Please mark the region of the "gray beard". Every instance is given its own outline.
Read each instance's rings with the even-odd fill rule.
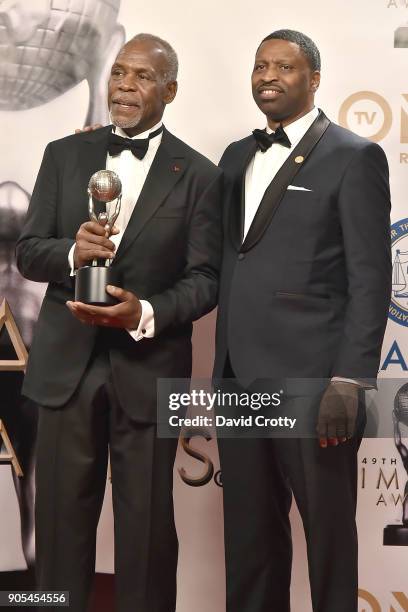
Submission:
[[[139,118],[132,120],[115,120],[110,110],[109,114],[110,120],[112,124],[122,129],[131,128],[136,127],[140,122],[140,118]]]

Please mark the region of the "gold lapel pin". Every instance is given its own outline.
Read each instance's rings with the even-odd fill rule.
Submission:
[[[304,159],[304,157],[302,156],[297,156],[294,161],[295,161],[295,163],[299,164],[303,163]]]

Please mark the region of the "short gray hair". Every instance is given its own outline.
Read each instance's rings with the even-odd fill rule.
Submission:
[[[159,46],[164,50],[166,57],[167,65],[167,69],[164,74],[164,79],[166,83],[177,80],[178,70],[178,58],[176,53],[172,46],[165,40],[155,35],[147,33],[139,33],[130,39],[126,44],[139,41],[145,41],[150,42]]]

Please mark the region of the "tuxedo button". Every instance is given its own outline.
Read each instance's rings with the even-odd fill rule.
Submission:
[[[238,260],[243,260],[245,258],[245,254],[243,253],[239,253],[238,258]]]

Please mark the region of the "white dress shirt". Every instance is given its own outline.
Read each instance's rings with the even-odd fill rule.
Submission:
[[[116,227],[120,230],[118,234],[113,235],[109,238],[115,245],[117,251],[138,199],[162,138],[162,132],[149,141],[149,149],[141,161],[129,150],[124,150],[117,156],[106,155],[106,169],[117,172],[122,184],[122,196],[120,213],[115,223]],[[137,330],[128,330],[130,334],[136,341],[141,339],[154,337],[154,313],[151,304],[145,300],[140,300],[142,312],[140,321]],[[133,139],[141,139],[148,138],[149,134],[157,130],[163,123],[159,122],[147,131],[133,137]],[[75,245],[72,246],[68,257],[71,270],[71,275],[75,275],[73,256]],[[127,138],[129,136],[120,128],[115,126],[115,134]],[[107,203],[107,213],[111,205]]]
[[[303,137],[317,117],[319,112],[315,106],[311,111],[299,119],[288,125],[284,129],[291,143],[291,148],[285,147],[279,143],[273,143],[271,147],[264,152],[258,150],[249,164],[246,171],[245,182],[245,198],[244,239],[247,234],[266,190],[269,185],[291,153]],[[357,380],[340,377],[333,377],[331,382],[348,382],[365,387]],[[267,126],[267,133],[274,132]]]
[[[258,150],[246,169],[245,183],[245,205],[244,238],[247,234],[262,199],[267,188],[284,163],[310,127],[317,117],[319,112],[317,108],[313,108],[310,112],[285,127],[285,131],[291,143],[291,148],[285,147],[279,143],[275,143],[265,152]],[[268,126],[266,129],[268,133],[274,133]]]

